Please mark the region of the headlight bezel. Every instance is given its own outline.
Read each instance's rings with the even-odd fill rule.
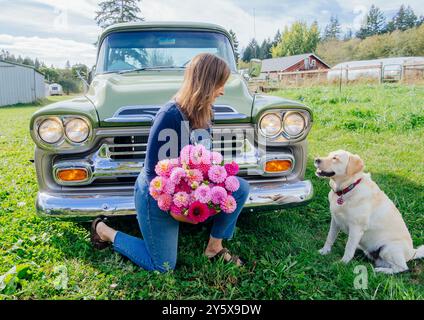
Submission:
[[[34,121],[33,130],[33,136],[35,141],[38,145],[44,149],[53,151],[56,150],[64,150],[73,149],[88,145],[92,141],[93,137],[93,125],[87,117],[79,115],[46,115],[37,117]],[[56,121],[60,123],[62,128],[62,137],[57,142],[53,143],[49,143],[42,139],[39,133],[39,129],[42,123],[43,123],[47,120],[51,120]],[[85,122],[88,127],[88,135],[85,140],[80,142],[76,142],[72,140],[67,136],[66,131],[66,124],[75,119],[81,120]]]
[[[264,110],[259,117],[257,123],[257,129],[259,134],[263,137],[272,145],[281,145],[281,143],[295,143],[302,140],[306,138],[310,130],[312,122],[312,117],[309,111],[305,109],[297,108],[280,108],[282,109],[275,108]],[[275,135],[269,136],[265,135],[260,125],[263,118],[270,114],[275,114],[281,117],[281,130]],[[302,117],[304,124],[303,130],[301,130],[299,134],[295,135],[291,135],[287,132],[285,128],[284,121],[286,117],[294,113],[298,114]]]
[[[87,141],[90,136],[90,125],[88,121],[81,117],[71,117],[64,119],[63,123],[64,133],[64,134],[69,142],[76,145],[80,145]],[[81,121],[86,125],[87,131],[88,131],[86,136],[83,140],[79,141],[74,140],[70,137],[67,128],[68,130],[68,127],[72,121]]]
[[[308,124],[307,119],[306,119],[304,114],[300,112],[296,111],[289,111],[284,114],[282,122],[283,132],[286,138],[291,139],[295,139],[299,137],[304,133],[306,129]],[[298,115],[302,118],[303,122],[303,127],[298,134],[294,135],[291,134],[287,132],[285,120],[291,115],[295,115],[294,114]]]
[[[271,139],[276,137],[281,134],[282,129],[283,130],[282,115],[276,112],[265,112],[260,118],[258,122],[258,126],[259,130],[264,137],[269,138]],[[261,126],[261,124],[266,116],[275,116],[279,119],[280,125],[280,127],[275,134],[271,135],[267,135],[264,131]]]
[[[57,117],[48,117],[44,119],[43,119],[39,122],[37,127],[36,129],[36,133],[40,141],[42,141],[44,144],[53,145],[59,144],[63,139],[64,137],[64,129],[61,120]],[[42,129],[43,124],[47,122],[47,121],[56,122],[60,127],[61,133],[60,131],[60,136],[57,140],[53,142],[49,142],[45,139],[43,138],[41,133],[40,132],[41,127]]]

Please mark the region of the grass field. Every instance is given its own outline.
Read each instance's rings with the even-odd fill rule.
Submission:
[[[327,196],[329,189],[327,182],[316,178],[312,164],[313,157],[341,148],[360,154],[374,179],[400,209],[412,235],[415,245],[424,244],[424,86],[395,85],[351,86],[339,93],[337,87],[319,87],[279,91],[278,95],[302,101],[314,110],[315,122],[310,135],[307,178],[312,179],[316,194],[312,202],[307,206],[273,212],[241,215],[235,238],[227,244],[230,249],[251,260],[256,260],[256,265],[241,269],[220,263],[210,263],[201,255],[208,236],[207,227],[183,225],[181,229],[177,270],[166,274],[143,271],[109,249],[99,252],[91,249],[87,225],[68,222],[53,222],[36,217],[33,201],[37,191],[34,167],[30,161],[34,147],[28,131],[28,122],[31,115],[40,106],[22,106],[0,109],[0,277],[0,299],[424,299],[424,261],[409,262],[410,272],[394,276],[375,274],[372,265],[358,252],[349,265],[339,263],[347,237],[341,234],[330,256],[320,256],[317,251],[323,245],[328,230],[330,218]],[[367,269],[368,283],[367,288],[355,289],[354,284],[358,265]],[[137,235],[134,219],[116,222],[119,228]]]

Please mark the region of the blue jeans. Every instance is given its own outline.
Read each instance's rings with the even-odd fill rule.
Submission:
[[[164,272],[175,269],[177,257],[179,222],[167,213],[158,208],[157,202],[153,199],[149,193],[149,184],[143,169],[135,183],[135,205],[137,214],[137,218],[143,239],[138,238],[118,231],[113,244],[115,250],[128,258],[136,264],[146,270]],[[222,212],[212,217],[213,221],[213,225],[211,231],[211,236],[218,239],[231,239],[234,234],[235,227],[238,217],[249,194],[249,183],[242,178],[238,178],[240,182],[240,188],[233,195],[237,204],[237,209],[231,214],[226,214]]]

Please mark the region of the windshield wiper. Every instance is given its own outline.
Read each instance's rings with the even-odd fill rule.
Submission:
[[[165,69],[185,69],[185,67],[183,66],[153,66],[149,67],[145,67],[128,70],[124,70],[117,73],[119,74],[123,74],[135,72],[139,72],[148,70]]]

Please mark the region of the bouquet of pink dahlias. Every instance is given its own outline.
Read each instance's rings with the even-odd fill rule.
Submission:
[[[156,177],[151,181],[149,189],[150,194],[157,202],[160,209],[164,211],[168,211],[178,221],[196,224],[204,221],[210,217],[222,211],[227,214],[233,213],[236,209],[236,201],[232,194],[238,190],[240,186],[239,181],[236,176],[239,170],[237,163],[233,162],[224,164],[222,155],[217,152],[207,150],[203,145],[187,145],[181,150],[180,157],[176,159],[168,159],[159,161],[155,167]]]

